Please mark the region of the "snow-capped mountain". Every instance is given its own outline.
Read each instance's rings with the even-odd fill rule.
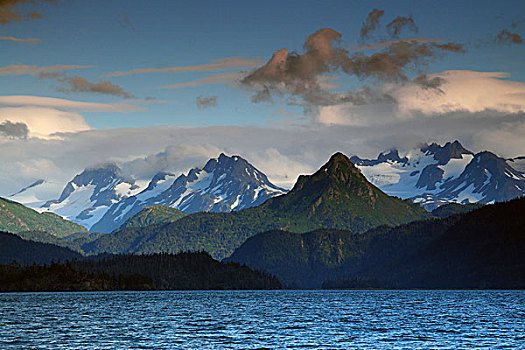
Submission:
[[[123,199],[133,195],[140,191],[134,180],[125,178],[122,174],[120,168],[114,164],[106,164],[99,167],[86,169],[82,173],[77,175],[66,185],[58,199],[49,201],[39,208],[42,211],[49,211],[57,214],[69,220],[84,226],[89,229],[100,220],[109,208],[114,204],[119,202]]]
[[[525,195],[525,174],[522,169],[522,158],[507,160],[487,151],[476,154],[464,148],[458,141],[441,146],[436,144],[424,145],[401,156],[397,150],[392,150],[387,153],[381,153],[376,160],[362,159],[356,156],[350,158],[354,163],[369,180],[388,194],[404,198],[409,198],[430,210],[448,202],[469,203],[488,203],[502,201]]]
[[[273,185],[266,176],[241,157],[237,156],[228,157],[222,153],[218,158],[209,160],[202,169],[196,168],[190,170],[187,175],[182,174],[178,177],[169,173],[160,173],[154,176],[147,188],[135,195],[125,198],[111,206],[90,230],[100,232],[110,232],[119,227],[131,216],[137,213],[146,206],[157,205],[165,205],[190,213],[206,211],[217,212],[226,212],[243,209],[261,204],[271,197],[285,193],[285,190]]]

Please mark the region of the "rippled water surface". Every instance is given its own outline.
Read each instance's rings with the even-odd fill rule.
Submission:
[[[225,291],[201,291],[175,292],[38,293],[0,294],[0,349],[7,349],[124,349],[223,348],[227,349],[266,348],[370,348],[376,349],[483,348],[525,348],[525,291]]]

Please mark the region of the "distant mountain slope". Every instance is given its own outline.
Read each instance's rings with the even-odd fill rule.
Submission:
[[[523,162],[520,158],[506,160],[487,151],[476,154],[464,148],[457,140],[441,146],[436,144],[424,145],[400,157],[398,150],[392,150],[388,153],[382,153],[374,160],[360,158],[356,156],[350,158],[368,179],[388,194],[411,199],[428,209],[432,210],[441,205],[452,202],[463,203],[474,203],[478,202],[484,204],[508,200],[525,195],[525,174],[520,170]]]
[[[131,227],[141,227],[148,226],[156,224],[163,224],[173,222],[187,215],[187,214],[179,210],[170,207],[164,206],[152,206],[150,207],[145,207],[138,213],[132,216],[123,224],[122,228]]]
[[[172,223],[155,225],[141,228],[126,228],[104,236],[93,242],[85,245],[83,249],[88,253],[132,253],[176,252],[191,250],[205,250],[218,259],[227,257],[248,238],[259,232],[272,229],[285,229],[297,232],[303,232],[324,227],[354,230],[358,233],[379,225],[396,225],[428,217],[428,213],[413,203],[388,196],[371,184],[366,179],[344,154],[337,153],[319,170],[314,175],[300,176],[294,188],[287,194],[272,198],[260,206],[230,213],[198,213],[187,216]]]
[[[76,233],[66,236],[62,237],[58,237],[42,231],[22,231],[15,234],[25,240],[27,240],[42,243],[47,243],[63,247],[68,248],[76,252],[83,254],[82,246],[99,238],[103,233],[92,233],[88,231]]]
[[[65,220],[53,213],[40,213],[23,205],[6,199],[0,198],[0,230],[15,233],[26,231],[44,231],[56,236],[61,237],[69,235],[74,233],[87,231],[84,227]]]
[[[435,209],[431,212],[433,217],[443,218],[451,216],[456,214],[460,214],[469,212],[479,208],[484,205],[477,203],[461,204],[452,202],[441,206]]]
[[[34,263],[41,264],[47,264],[53,261],[57,262],[81,258],[83,256],[67,248],[61,247],[51,244],[42,243],[27,241],[13,234],[4,232],[0,232],[0,264],[10,264],[15,261],[22,265],[29,265]]]
[[[59,184],[55,182],[47,181],[43,179],[38,179],[32,183],[22,188],[16,192],[6,197],[8,199],[22,204],[33,209],[39,210],[40,207],[46,203],[51,199],[56,198],[56,194],[63,189],[63,184]]]
[[[359,287],[359,283],[374,281],[376,287],[429,288],[525,288],[525,218],[522,214],[525,210],[525,197],[508,202],[485,206],[469,213],[456,215],[446,218],[414,222],[392,228],[379,227],[362,234],[357,234],[347,231],[319,230],[299,235],[282,231],[272,231],[259,234],[248,239],[227,261],[235,261],[276,275],[285,287],[320,288],[325,281],[340,281],[326,285]]]
[[[205,212],[226,212],[243,209],[260,205],[270,198],[285,193],[285,190],[272,184],[265,175],[241,157],[222,154],[217,158],[210,159],[202,169],[194,168],[186,175],[182,174],[178,177],[168,173],[160,173],[154,176],[147,188],[135,195],[124,199],[112,205],[96,224],[92,226],[91,231],[110,232],[122,226],[127,219],[141,211],[144,207],[159,205],[168,206],[188,213]]]

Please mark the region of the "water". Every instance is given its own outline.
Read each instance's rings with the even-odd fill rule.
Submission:
[[[418,349],[525,348],[525,291],[219,291],[192,291],[188,292],[111,292],[89,293],[34,293],[0,294],[0,349],[161,349],[188,348],[203,349],[313,348]]]

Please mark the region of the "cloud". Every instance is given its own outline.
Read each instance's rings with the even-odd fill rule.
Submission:
[[[174,89],[186,87],[200,86],[203,85],[216,84],[232,82],[241,79],[246,76],[247,72],[233,72],[229,73],[224,73],[215,75],[208,77],[187,82],[179,83],[172,84],[159,87],[161,89]]]
[[[496,43],[502,45],[520,44],[524,43],[522,38],[519,34],[513,33],[505,29],[500,32],[496,35],[495,41]]]
[[[473,113],[488,110],[504,113],[516,113],[525,111],[525,83],[502,79],[508,78],[509,74],[502,72],[481,72],[464,70],[460,71],[456,70],[427,75],[426,79],[431,82],[435,82],[438,89],[426,89],[419,84],[408,84],[402,87],[390,87],[386,93],[390,94],[397,100],[399,111],[402,115],[407,115],[414,111],[418,111],[428,115],[434,115],[452,112],[463,111]]]
[[[330,106],[320,106],[314,110],[314,117],[319,123],[330,125],[365,126],[391,125],[417,119],[441,118],[445,115],[451,116],[464,115],[470,116],[477,113],[491,113],[497,119],[500,114],[509,115],[525,112],[525,83],[502,79],[507,78],[508,74],[500,72],[446,71],[440,73],[421,75],[409,82],[384,84],[373,89],[365,89],[363,97],[364,103],[349,102]],[[379,96],[390,97],[380,99]]]
[[[369,32],[374,31],[377,27],[379,23],[380,18],[384,15],[384,11],[382,10],[377,9],[373,9],[368,15],[364,23],[362,24],[360,36],[362,38],[364,38],[368,36]]]
[[[133,105],[124,103],[99,103],[78,101],[65,99],[26,95],[9,95],[5,96],[0,96],[0,106],[14,106],[23,107],[27,106],[36,107],[54,108],[67,111],[86,112],[106,112],[125,113],[143,111],[143,107]]]
[[[0,130],[3,134],[12,133],[7,136],[15,136],[14,133],[20,138],[35,137],[45,139],[55,138],[57,133],[68,133],[89,130],[89,126],[81,115],[77,113],[61,111],[52,108],[32,107],[8,107],[6,108],[0,108]]]
[[[37,38],[25,38],[27,39],[18,38],[10,36],[0,36],[0,40],[11,41],[15,42],[30,43],[36,43],[41,42],[41,40]]]
[[[212,107],[216,107],[218,103],[218,97],[216,96],[208,96],[206,97],[202,96],[198,96],[196,99],[196,104],[199,109],[203,109]]]
[[[186,171],[191,168],[199,166],[203,166],[208,159],[218,156],[224,150],[215,146],[204,144],[196,145],[174,145],[166,147],[163,151],[143,157],[138,157],[132,160],[121,163],[121,167],[124,173],[135,178],[144,179],[150,179],[156,174],[160,172],[170,172],[178,175]]]
[[[482,129],[477,132],[472,139],[473,146],[479,149],[488,150],[504,150],[505,154],[517,156],[525,156],[525,141],[523,135],[525,135],[525,122],[521,121],[510,121],[501,124],[499,127],[491,129]]]
[[[29,130],[27,124],[19,122],[14,123],[8,120],[3,121],[5,122],[0,123],[0,134],[2,134],[8,137],[23,139],[26,139],[29,133]]]
[[[424,89],[435,89],[439,91],[440,93],[444,93],[440,88],[440,86],[447,82],[446,81],[445,79],[439,76],[437,76],[429,77],[427,74],[423,74],[413,79],[412,82],[420,86]]]
[[[40,18],[42,17],[40,13],[36,11],[27,12],[16,8],[14,8],[18,5],[22,5],[27,2],[31,3],[46,2],[51,2],[56,3],[56,0],[33,0],[29,1],[23,0],[0,0],[0,24],[4,25],[9,23],[15,21],[27,20]]]
[[[362,80],[369,79],[383,81],[408,81],[407,73],[448,52],[464,52],[463,46],[456,43],[439,43],[434,41],[414,39],[396,40],[382,46],[379,50],[368,55],[359,51],[350,55],[348,51],[340,47],[341,34],[329,28],[324,28],[310,35],[303,46],[304,54],[291,53],[286,49],[281,49],[275,52],[270,60],[263,66],[253,71],[240,81],[240,86],[255,91],[255,96],[251,99],[256,102],[269,100],[269,94],[290,95],[299,96],[312,105],[328,105],[352,102],[356,102],[362,97],[353,92],[332,93],[324,89],[322,85],[322,77],[327,73],[344,73]]]
[[[387,31],[391,37],[397,38],[400,34],[401,32],[404,28],[408,28],[411,32],[416,33],[418,32],[418,29],[412,17],[413,16],[405,17],[398,16],[386,26],[387,30]]]
[[[300,174],[311,174],[317,170],[316,168],[287,156],[280,153],[278,149],[274,148],[268,148],[261,152],[250,152],[245,155],[246,159],[260,169],[264,169],[264,173],[276,184],[285,188],[292,188]]]
[[[70,77],[66,77],[62,79],[58,79],[58,81],[68,84],[70,86],[67,88],[60,88],[60,91],[68,93],[71,92],[83,92],[103,94],[118,96],[125,98],[130,98],[134,97],[131,93],[124,91],[123,88],[118,85],[112,83],[108,81],[102,81],[95,83],[87,81],[86,79],[79,76],[72,76]]]
[[[62,72],[42,72],[38,75],[40,79],[55,79],[59,82],[66,84],[69,87],[58,87],[57,91],[66,93],[75,92],[82,92],[104,94],[123,97],[124,98],[131,98],[135,97],[131,93],[127,92],[120,86],[107,81],[101,81],[96,83],[90,82],[84,78],[79,76],[69,76]]]
[[[445,40],[438,38],[413,37],[415,38],[398,39],[369,43],[361,44],[357,46],[351,48],[351,51],[374,50],[378,50],[390,47],[392,45],[404,42],[419,43],[435,43],[442,42]]]
[[[68,70],[82,69],[95,67],[94,66],[78,65],[64,65],[44,66],[40,67],[35,65],[25,65],[21,64],[19,65],[12,65],[0,67],[0,76],[13,75],[36,75],[49,73],[54,72],[60,72]]]
[[[474,152],[489,149],[504,157],[523,155],[525,140],[522,135],[525,123],[525,114],[504,114],[490,111],[476,113],[458,112],[428,116],[420,113],[409,118],[396,118],[389,122],[378,122],[373,125],[340,125],[308,124],[301,127],[212,127],[190,128],[158,127],[93,130],[61,134],[59,138],[38,139],[30,136],[27,140],[8,139],[0,143],[0,157],[2,161],[2,171],[0,175],[0,196],[11,194],[40,178],[65,185],[73,176],[89,166],[110,161],[123,166],[126,174],[142,180],[149,180],[157,171],[168,171],[178,174],[196,166],[204,165],[206,160],[223,152],[230,155],[240,155],[269,176],[270,180],[278,185],[290,187],[299,174],[308,174],[325,163],[331,154],[340,151],[348,155],[356,154],[365,157],[375,157],[379,152],[392,147],[411,148],[422,142],[442,142],[457,139]],[[376,105],[366,105],[370,117],[387,120],[388,110],[381,111]],[[46,169],[56,169],[45,174],[39,172],[39,160],[45,160],[48,164]],[[509,138],[508,148],[505,143],[504,138]],[[498,136],[498,141],[493,140],[493,134]],[[22,175],[21,168],[23,163],[25,169]]]
[[[212,63],[190,66],[182,66],[158,68],[141,68],[124,71],[118,71],[109,73],[104,75],[106,77],[111,77],[151,73],[170,73],[193,72],[198,72],[217,71],[241,68],[251,68],[259,66],[262,63],[257,59],[248,59],[240,57],[231,57],[227,58],[224,58],[213,60]]]

